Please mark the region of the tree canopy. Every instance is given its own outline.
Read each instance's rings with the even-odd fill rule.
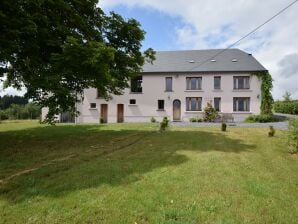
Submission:
[[[6,86],[12,86],[18,88],[25,86],[27,90],[26,97],[31,98],[42,106],[49,107],[47,121],[51,122],[55,114],[65,111],[75,112],[75,103],[79,101],[85,88],[97,88],[103,96],[108,97],[112,94],[121,94],[123,89],[128,87],[128,80],[140,72],[145,60],[154,61],[154,52],[151,48],[141,53],[141,43],[145,35],[139,22],[134,19],[127,20],[113,12],[107,15],[97,6],[97,0],[2,0],[0,4],[0,77],[6,76]]]

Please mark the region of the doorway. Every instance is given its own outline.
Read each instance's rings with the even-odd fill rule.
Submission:
[[[100,123],[107,123],[108,121],[108,104],[101,104],[100,111]]]
[[[117,104],[117,122],[119,123],[123,123],[124,121],[124,105],[122,104]]]
[[[181,119],[181,101],[177,99],[173,101],[173,121],[180,121]]]

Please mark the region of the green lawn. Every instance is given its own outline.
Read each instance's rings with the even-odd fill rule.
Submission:
[[[298,156],[287,153],[287,145],[286,132],[277,130],[275,138],[267,138],[268,129],[256,128],[229,128],[225,134],[216,128],[173,128],[163,133],[157,132],[158,124],[69,125],[45,126],[32,121],[14,123],[0,123],[0,223],[129,223],[133,224],[148,223],[240,223],[286,223],[298,223]]]

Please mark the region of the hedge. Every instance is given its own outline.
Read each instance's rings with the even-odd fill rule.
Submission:
[[[298,101],[291,101],[287,102],[283,101],[279,101],[274,103],[274,111],[278,113],[292,114],[297,115],[298,115]]]

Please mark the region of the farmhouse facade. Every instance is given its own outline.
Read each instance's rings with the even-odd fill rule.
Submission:
[[[215,109],[222,113],[231,115],[236,122],[244,120],[248,115],[260,113],[261,93],[261,81],[252,73],[266,70],[252,55],[238,49],[230,49],[226,50],[217,49],[213,50],[199,50],[156,52],[156,60],[152,63],[146,63],[143,67],[143,71],[136,77],[131,80],[130,88],[124,90],[123,95],[113,96],[111,100],[107,101],[101,97],[97,89],[92,88],[84,90],[84,98],[82,102],[77,105],[77,109],[81,114],[73,120],[77,123],[90,123],[139,122],[148,122],[153,117],[157,120],[167,117],[173,121],[187,121],[192,117],[202,117],[204,108],[209,102],[213,105]],[[62,113],[59,118],[62,123],[65,119]],[[47,109],[43,108],[43,117],[46,115]]]

